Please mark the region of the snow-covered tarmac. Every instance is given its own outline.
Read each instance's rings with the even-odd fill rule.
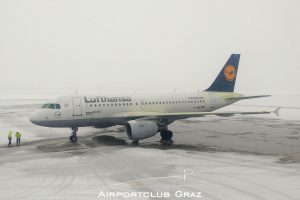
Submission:
[[[68,142],[69,129],[53,129],[40,127],[30,124],[27,116],[43,101],[35,100],[12,100],[0,103],[0,199],[28,199],[32,200],[53,199],[114,199],[99,195],[108,192],[118,192],[124,194],[142,192],[144,196],[153,195],[152,199],[163,199],[158,196],[163,193],[167,193],[171,196],[164,199],[225,199],[232,200],[249,199],[270,199],[295,200],[300,198],[300,120],[287,118],[277,118],[273,116],[239,116],[227,118],[212,117],[179,121],[169,126],[174,132],[175,144],[171,147],[162,146],[158,143],[159,135],[141,142],[139,146],[132,146],[127,139],[121,127],[114,127],[106,129],[80,128],[79,133],[79,143],[74,145]],[[22,146],[6,147],[7,133],[11,129],[23,133]],[[180,198],[181,192],[187,192],[192,198]],[[132,197],[120,196],[120,199],[140,199]],[[296,115],[300,112],[295,108],[292,114]],[[196,198],[198,191],[202,193],[200,198]],[[242,109],[236,105],[232,109]],[[282,114],[288,111],[283,108]]]

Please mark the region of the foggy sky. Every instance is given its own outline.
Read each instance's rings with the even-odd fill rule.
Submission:
[[[206,89],[213,81],[231,53],[242,53],[236,85],[236,91],[245,92],[300,93],[299,75],[300,71],[300,1],[296,0],[180,0],[150,0],[146,1],[138,0],[109,0],[105,1],[97,0],[18,0],[0,0],[0,91],[76,90],[137,90],[148,89],[152,90],[195,89]]]

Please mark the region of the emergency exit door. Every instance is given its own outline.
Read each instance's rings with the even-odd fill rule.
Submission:
[[[145,110],[145,101],[144,100],[140,100],[140,108],[141,110]]]
[[[79,97],[75,97],[72,99],[73,103],[73,116],[82,116],[82,111],[81,98]]]

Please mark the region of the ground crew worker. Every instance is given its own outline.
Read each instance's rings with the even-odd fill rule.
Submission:
[[[10,146],[11,145],[12,137],[12,133],[14,132],[10,131],[9,130],[8,137],[8,141],[9,141],[8,145]]]
[[[20,144],[21,134],[18,132],[17,131],[15,137],[16,135],[16,142],[18,146]]]

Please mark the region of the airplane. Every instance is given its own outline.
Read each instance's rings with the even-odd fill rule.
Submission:
[[[101,94],[92,96],[86,95],[72,95],[59,97],[42,105],[40,109],[35,110],[30,117],[30,121],[34,124],[46,127],[62,127],[71,128],[72,132],[69,140],[73,143],[77,142],[77,136],[78,128],[90,126],[97,128],[104,128],[119,125],[125,126],[125,131],[129,139],[136,145],[143,139],[150,138],[160,132],[161,140],[161,144],[173,144],[173,133],[167,126],[177,120],[198,117],[203,117],[212,115],[226,117],[237,115],[266,114],[272,113],[267,111],[249,112],[218,112],[217,110],[241,100],[255,98],[268,97],[271,95],[247,96],[234,92],[234,90],[240,58],[240,54],[232,54],[210,87],[202,92],[180,93],[157,95],[153,94],[148,96],[126,95],[105,95]],[[277,115],[279,108],[273,111]]]

